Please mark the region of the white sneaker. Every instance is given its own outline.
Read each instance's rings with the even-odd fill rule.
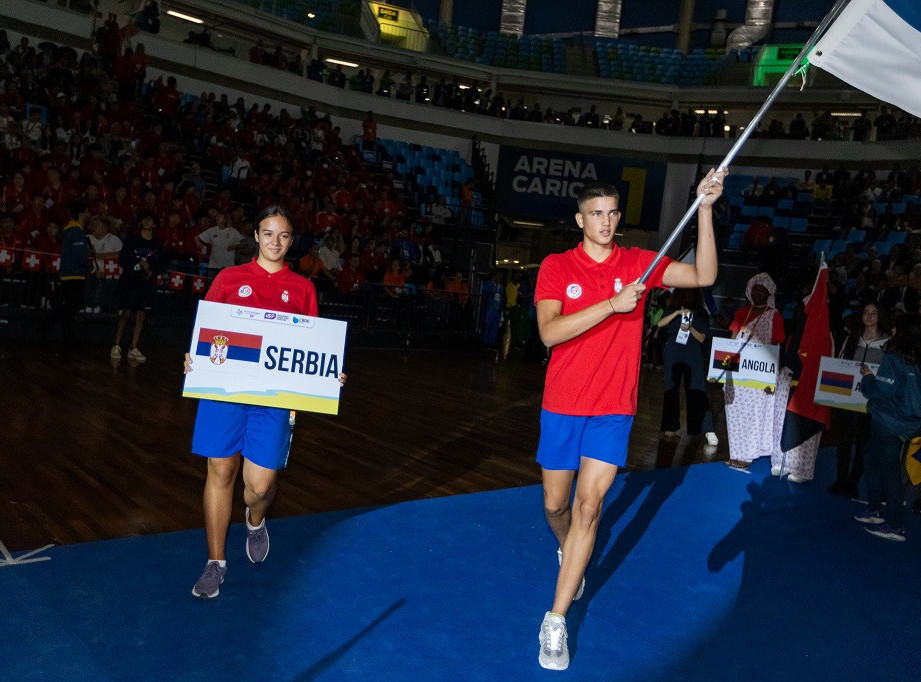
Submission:
[[[143,362],[146,361],[146,357],[136,348],[134,348],[128,351],[127,357],[132,360],[139,362]]]
[[[583,577],[580,586],[577,591],[574,597],[573,596],[573,601],[579,600],[583,594],[585,587],[585,579],[583,575]],[[561,567],[562,564],[562,549],[558,547],[558,562]]]
[[[708,444],[712,446],[718,445],[719,441],[718,437],[713,431],[705,433],[705,438]]]
[[[781,470],[780,466],[772,466],[771,469],[771,474],[774,476],[778,476],[781,474]]]
[[[110,353],[110,357],[114,359],[119,359],[122,355],[122,348],[118,345],[114,345],[111,349]]]
[[[792,474],[788,474],[787,479],[788,481],[799,484],[805,483],[809,480],[791,473]]]
[[[547,612],[542,623],[539,638],[540,646],[539,663],[544,669],[559,670],[565,670],[569,664],[569,655],[567,643],[566,619],[557,614]]]

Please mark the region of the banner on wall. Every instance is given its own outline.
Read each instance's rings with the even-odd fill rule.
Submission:
[[[600,181],[613,184],[620,193],[619,209],[624,213],[620,225],[658,231],[667,164],[654,162],[637,162],[612,157],[594,156],[502,146],[500,150],[496,178],[496,199],[499,212],[509,215],[573,222],[578,193],[587,182]]]

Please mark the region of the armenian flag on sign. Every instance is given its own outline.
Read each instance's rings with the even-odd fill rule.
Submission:
[[[260,356],[263,336],[236,332],[202,328],[199,333],[195,355],[209,357],[214,365],[219,365],[229,360],[258,363]]]
[[[735,372],[739,371],[741,359],[740,353],[735,353],[727,351],[714,350],[713,369],[731,372]]]
[[[823,392],[832,393],[840,395],[849,396],[853,394],[853,376],[845,373],[827,371],[823,371],[820,376],[819,385],[819,390]]]

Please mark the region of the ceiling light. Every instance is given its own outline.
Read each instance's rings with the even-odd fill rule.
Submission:
[[[312,12],[308,12],[307,14],[307,18],[310,19],[312,19],[316,17],[316,14]]]
[[[860,117],[862,113],[858,112],[838,111],[840,112],[831,112],[831,116],[836,117]]]
[[[343,66],[356,68],[360,65],[357,63],[340,60],[332,58],[327,58],[323,61],[330,64],[342,65]]]
[[[188,21],[197,24],[204,24],[203,20],[192,16],[188,15],[172,10],[169,10],[165,13],[176,18]]]
[[[519,226],[526,227],[542,227],[544,223],[539,222],[520,220],[513,220],[512,224]]]

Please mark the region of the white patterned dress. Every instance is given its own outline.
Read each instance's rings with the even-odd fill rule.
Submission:
[[[724,388],[726,421],[728,434],[730,458],[734,460],[749,462],[760,457],[771,455],[774,445],[774,413],[775,395],[766,393],[761,389],[733,385],[731,380],[725,383]],[[749,339],[756,343],[770,344],[773,336],[775,309],[768,307],[759,317],[743,323],[735,339],[744,340]]]

